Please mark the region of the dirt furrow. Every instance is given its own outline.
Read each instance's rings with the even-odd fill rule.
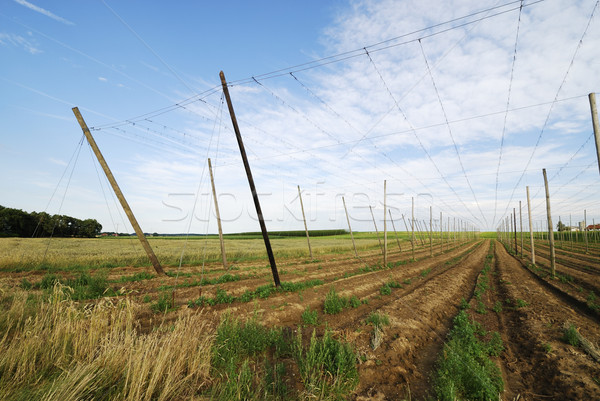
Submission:
[[[583,336],[593,342],[600,340],[600,327],[596,320],[579,313],[574,305],[544,286],[514,258],[507,253],[503,246],[497,246],[495,252],[498,275],[499,294],[504,300],[504,310],[502,314],[502,334],[507,349],[503,357],[507,375],[507,395],[508,399],[518,396],[522,399],[576,400],[589,399],[600,399],[600,390],[597,381],[600,376],[600,367],[584,351],[563,342],[563,323],[568,322],[575,325]]]

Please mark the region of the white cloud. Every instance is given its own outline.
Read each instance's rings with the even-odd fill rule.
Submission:
[[[63,18],[45,9],[35,5],[25,0],[13,0],[17,3],[28,8],[29,9],[44,15],[57,21],[67,25],[74,25],[74,23]]]
[[[8,33],[0,32],[0,45],[11,45],[16,47],[20,47],[32,54],[38,54],[43,52],[40,50],[38,44],[33,40],[29,40],[20,35]]]
[[[108,82],[108,79],[104,77],[100,76],[99,75],[98,80],[104,82]]]

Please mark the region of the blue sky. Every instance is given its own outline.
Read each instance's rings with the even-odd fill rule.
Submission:
[[[310,229],[347,228],[341,197],[345,198],[355,230],[373,230],[369,205],[373,208],[380,229],[383,224],[383,181],[387,180],[388,201],[398,228],[404,228],[400,215],[409,216],[414,197],[417,219],[428,219],[431,205],[435,220],[460,219],[482,230],[494,230],[500,220],[525,200],[525,186],[530,185],[534,224],[541,224],[545,211],[542,168],[548,169],[554,221],[582,221],[585,208],[589,222],[600,221],[598,171],[587,94],[600,89],[600,26],[596,0],[494,1],[368,1],[240,2],[76,1],[4,0],[0,9],[0,168],[0,205],[98,219],[107,231],[132,231],[92,156],[71,110],[78,106],[145,232],[216,232],[206,160],[212,158],[225,232],[258,231],[258,224],[227,109],[223,105],[218,74],[222,69],[231,85],[230,90],[269,230],[302,230],[297,185],[301,186]]]

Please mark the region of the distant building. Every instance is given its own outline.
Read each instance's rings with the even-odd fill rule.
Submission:
[[[595,231],[600,230],[600,224],[596,224],[594,225],[588,225],[586,228],[587,231]]]

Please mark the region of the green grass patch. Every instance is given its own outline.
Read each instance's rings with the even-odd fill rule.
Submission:
[[[454,320],[454,325],[449,335],[442,354],[438,361],[438,366],[434,376],[434,389],[437,399],[452,401],[459,399],[486,400],[497,400],[504,387],[500,370],[489,358],[488,346],[476,338],[474,325],[470,323],[466,312],[461,311]]]
[[[370,324],[377,328],[381,329],[384,326],[386,326],[390,324],[389,317],[386,313],[371,312],[365,321],[366,324]]]
[[[301,316],[302,322],[306,325],[312,325],[314,326],[318,324],[318,312],[315,310],[311,310],[308,306],[303,312]]]

